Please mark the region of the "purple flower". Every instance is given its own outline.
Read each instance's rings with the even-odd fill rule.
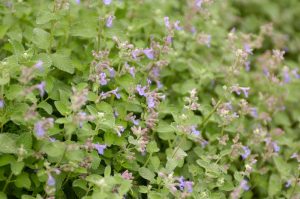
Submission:
[[[133,67],[129,67],[128,69],[130,74],[131,74],[132,77],[135,77],[135,68]]]
[[[191,127],[191,131],[194,135],[199,136],[200,135],[200,131],[197,130],[195,125],[194,125],[192,126]]]
[[[170,37],[169,34],[166,38],[166,42],[167,44],[171,44],[173,39],[171,35]]]
[[[136,119],[136,116],[134,115],[130,117],[130,121],[135,125],[137,125],[135,126],[139,125],[140,120]]]
[[[116,118],[120,115],[119,114],[116,110],[112,113],[114,113],[114,117]]]
[[[202,140],[201,143],[202,148],[205,148],[208,143],[208,141],[206,140]]]
[[[146,86],[142,87],[139,83],[136,87],[136,89],[138,92],[140,96],[146,96],[145,91],[147,88]]]
[[[298,154],[297,153],[293,153],[290,158],[298,158]]]
[[[109,16],[106,21],[106,27],[110,28],[111,26],[112,28],[113,19],[114,21],[115,16]]]
[[[47,183],[48,186],[54,186],[56,182],[55,181],[55,180],[51,174],[48,174],[48,178]]]
[[[132,51],[131,54],[133,59],[136,60],[138,59],[138,56],[143,52],[141,50],[137,49],[136,49]]]
[[[203,1],[204,0],[195,0],[195,6],[199,8],[201,8]]]
[[[121,137],[121,133],[123,133],[125,129],[124,128],[123,126],[117,126],[117,129],[116,130],[119,137]]]
[[[288,180],[285,184],[286,189],[287,188],[291,186],[292,181],[290,180]]]
[[[251,108],[250,111],[251,116],[255,118],[259,117],[258,116],[258,113],[256,108]]]
[[[80,4],[81,1],[79,0],[75,0],[77,4]]]
[[[97,150],[99,155],[103,155],[104,153],[104,149],[108,148],[107,147],[107,145],[95,144],[93,144],[94,149],[96,149]]]
[[[293,71],[292,69],[292,73],[295,77],[295,78],[299,79],[300,77],[300,75],[298,73],[298,69],[294,69]]]
[[[143,50],[143,52],[147,57],[149,59],[154,59],[154,50],[152,48],[148,48],[148,49]]]
[[[288,69],[284,69],[283,72],[284,81],[285,83],[289,83],[291,80]]]
[[[49,140],[51,142],[55,142],[57,140],[54,138],[50,137]]]
[[[269,77],[270,75],[270,74],[267,68],[265,68],[264,67],[263,72],[266,77]]]
[[[247,72],[251,70],[250,69],[251,65],[250,67],[251,62],[250,61],[246,61],[245,64],[245,69]]]
[[[155,101],[153,97],[152,96],[148,96],[147,99],[148,108],[154,108],[155,106]]]
[[[272,146],[275,153],[278,153],[280,150],[280,146],[278,146],[278,144],[276,142],[272,142]]]
[[[243,148],[244,152],[241,156],[242,156],[243,159],[245,159],[251,154],[251,150],[246,146],[241,147]]]
[[[101,72],[99,76],[100,78],[100,85],[106,85],[107,84],[106,75],[103,71],[102,74]]]
[[[43,61],[39,60],[38,60],[36,64],[33,66],[41,71],[43,70]]]
[[[211,35],[207,35],[206,38],[205,43],[207,47],[211,47]]]
[[[248,93],[250,89],[249,87],[240,87],[240,91],[241,89],[242,91],[246,98],[247,98],[249,93]]]
[[[165,26],[168,28],[170,28],[170,24],[169,17],[164,17]]]
[[[182,192],[185,188],[190,194],[193,190],[193,182],[191,181],[185,181],[183,176],[181,176],[178,181],[179,181],[179,187]]]
[[[157,83],[157,88],[159,89],[163,87],[163,84],[159,81],[155,82]]]
[[[110,5],[112,1],[113,0],[103,0],[103,3],[106,5]]]
[[[40,83],[41,84],[36,85],[36,87],[39,91],[40,92],[40,96],[43,97],[45,92],[45,82],[44,81]]]
[[[43,124],[43,123],[44,122],[40,121],[36,123],[35,122],[34,130],[38,138],[39,137],[43,137],[45,134],[45,130]]]
[[[112,78],[115,76],[115,72],[114,68],[108,68],[110,75],[111,79]]]
[[[160,71],[158,67],[154,67],[152,70],[152,74],[156,77],[159,77],[160,73]]]
[[[183,29],[180,25],[179,27],[180,21],[177,20],[174,24],[175,29],[179,31],[183,30]]]
[[[121,97],[119,93],[118,92],[119,88],[115,88],[117,89],[111,91],[111,93],[113,93],[116,97],[118,99],[122,98]]]
[[[246,191],[249,190],[250,187],[249,187],[248,183],[249,182],[243,179],[240,183],[240,187],[244,190]]]
[[[3,99],[0,99],[0,109],[4,108],[4,106],[5,104]]]
[[[244,49],[247,54],[253,54],[252,50],[253,51],[253,49],[251,49],[251,48],[248,44],[244,44]]]

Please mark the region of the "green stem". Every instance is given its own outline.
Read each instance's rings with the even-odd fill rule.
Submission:
[[[210,118],[216,111],[220,105],[222,101],[222,99],[220,99],[217,103],[214,108],[207,116],[202,122],[200,125],[200,128],[204,128],[206,124]]]
[[[152,156],[152,153],[150,153],[150,154],[143,166],[144,167],[146,167],[149,161]]]
[[[11,181],[11,179],[13,175],[13,173],[11,172],[7,180],[6,181],[4,186],[2,192],[6,192],[5,191],[8,185]]]

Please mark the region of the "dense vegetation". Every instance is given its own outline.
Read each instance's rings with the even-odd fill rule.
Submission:
[[[0,198],[20,198],[24,199],[41,198],[82,198],[86,199],[113,198],[193,198],[198,199],[277,198],[300,199],[300,194],[300,133],[299,129],[300,115],[300,70],[298,74],[300,55],[300,1],[294,0],[80,0],[0,0],[0,194]]]

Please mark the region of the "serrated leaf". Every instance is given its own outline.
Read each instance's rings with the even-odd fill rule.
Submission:
[[[16,153],[17,151],[17,147],[15,137],[8,133],[3,133],[1,134],[0,135],[0,152],[3,153]]]
[[[15,181],[15,183],[16,187],[21,188],[23,188],[30,189],[31,183],[28,173],[23,173],[19,175],[18,175]]]
[[[142,177],[145,179],[149,180],[151,182],[155,181],[154,180],[155,175],[152,171],[147,168],[143,167],[141,167],[138,172],[139,172],[139,173],[141,176]]]
[[[54,66],[59,69],[68,73],[73,74],[74,72],[74,67],[71,60],[69,56],[64,54],[58,53],[54,53],[56,54],[52,54],[51,56],[53,63]]]
[[[14,175],[19,175],[22,171],[24,167],[25,163],[24,162],[20,162],[16,161],[15,162],[11,162],[11,170]]]
[[[52,110],[53,112],[52,107],[52,106],[46,102],[44,101],[43,101],[37,105],[39,106],[37,107],[41,108],[46,111],[49,115],[52,114]]]
[[[268,190],[269,196],[273,197],[274,196],[278,194],[281,190],[281,180],[279,176],[280,175],[274,174],[273,174],[270,176]]]
[[[59,112],[63,115],[67,115],[71,113],[71,112],[69,104],[65,103],[67,102],[60,101],[56,101],[54,102],[55,106]]]
[[[48,33],[48,32],[44,30],[39,28],[35,28],[34,30],[33,28],[33,41],[32,41],[37,47],[45,50],[49,48],[50,46],[50,33]]]

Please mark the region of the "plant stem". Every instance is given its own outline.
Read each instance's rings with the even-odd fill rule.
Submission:
[[[11,181],[11,179],[13,175],[13,173],[11,172],[7,180],[6,181],[4,186],[2,192],[6,192],[5,191],[8,185]]]

